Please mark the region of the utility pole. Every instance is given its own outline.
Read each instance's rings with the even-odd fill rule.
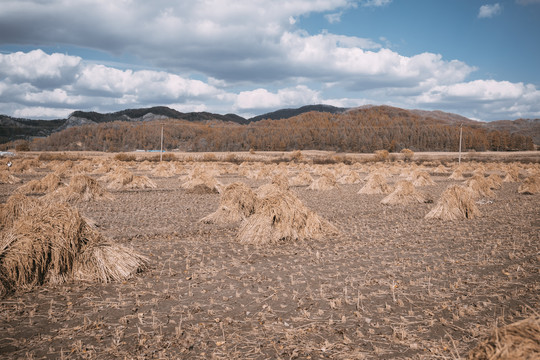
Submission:
[[[461,161],[461,155],[462,139],[462,124],[463,126],[462,122],[460,125],[460,131],[459,148],[459,156],[458,165],[460,165]]]
[[[162,161],[163,149],[163,125],[162,123],[161,130],[161,139],[160,156],[160,162]]]

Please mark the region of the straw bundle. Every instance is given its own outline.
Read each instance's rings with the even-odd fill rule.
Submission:
[[[45,196],[44,199],[49,199],[63,201],[72,203],[77,202],[84,202],[96,200],[112,200],[113,196],[107,191],[95,180],[85,175],[78,174],[72,177],[68,186],[61,188],[56,191]]]
[[[469,353],[468,360],[509,360],[520,359],[527,360],[540,359],[540,316],[536,315],[528,318],[500,328],[496,328],[492,334]]]
[[[113,173],[106,175],[99,179],[108,178],[111,182],[107,186],[108,189],[117,190],[146,189],[147,188],[156,188],[156,184],[147,177],[145,176],[137,176],[133,174],[129,171],[125,169],[121,168],[117,168]]]
[[[277,185],[280,189],[284,190],[288,190],[289,188],[289,182],[287,177],[286,174],[282,173],[276,173],[272,178],[271,183]]]
[[[391,186],[387,184],[385,177],[379,173],[374,173],[367,177],[367,183],[358,191],[358,194],[389,194],[392,190]]]
[[[462,181],[466,179],[464,177],[463,174],[463,169],[459,167],[457,167],[452,173],[449,177],[449,179],[458,181]]]
[[[502,179],[499,175],[495,174],[490,174],[486,179],[490,187],[490,189],[500,189],[502,185],[503,180]]]
[[[20,179],[12,175],[11,175],[9,171],[3,170],[4,171],[0,171],[0,184],[12,184],[21,183],[22,181],[22,179]]]
[[[241,225],[237,238],[242,243],[256,244],[277,243],[283,241],[289,241],[304,240],[310,238],[320,238],[323,234],[337,231],[335,227],[304,206],[304,205],[291,191],[283,191],[272,185],[276,190],[268,193],[268,195],[258,201],[255,207],[254,214],[247,218]]]
[[[151,174],[156,177],[171,177],[175,175],[176,171],[174,165],[166,163],[160,163],[158,166],[151,171]]]
[[[540,174],[535,174],[537,175],[532,175],[526,178],[520,186],[519,185],[518,192],[519,194],[523,194],[532,195],[540,193]]]
[[[104,175],[99,178],[98,180],[102,182],[108,183],[115,182],[130,182],[133,176],[133,175],[130,171],[123,167],[119,166],[108,172]]]
[[[504,177],[503,182],[518,182],[519,180],[519,169],[514,167],[509,167],[506,171],[506,176]]]
[[[494,192],[491,189],[490,182],[482,175],[477,174],[472,177],[468,179],[465,183],[472,192],[475,197],[479,197],[494,198],[495,196]]]
[[[217,181],[214,177],[204,174],[199,174],[198,176],[194,177],[190,180],[181,185],[182,188],[190,192],[195,193],[201,194],[210,193],[219,193],[222,186],[222,184]]]
[[[55,174],[61,177],[64,176],[70,172],[74,165],[74,164],[71,160],[67,160],[63,162],[56,165],[51,166],[51,167]]]
[[[59,176],[53,173],[51,173],[39,180],[33,180],[17,188],[16,192],[24,194],[35,194],[48,193],[54,191],[64,185],[61,180]]]
[[[362,182],[362,179],[356,171],[350,171],[349,173],[344,175],[336,181],[340,184],[357,184]]]
[[[98,168],[93,171],[94,174],[103,174],[111,172],[114,168],[114,167],[111,163],[107,162],[103,162],[105,163],[101,163]]]
[[[86,222],[77,211],[66,204],[56,204],[36,206],[16,219],[12,227],[0,234],[0,293],[4,294],[22,288],[28,288],[48,282],[62,282],[72,279],[81,279],[105,282],[124,279],[145,267],[148,259],[120,245],[112,244]]]
[[[457,185],[450,185],[443,193],[435,206],[424,218],[429,219],[453,220],[460,219],[471,219],[480,216],[481,214],[476,205],[471,190],[463,186]]]
[[[44,204],[40,199],[28,197],[22,194],[14,194],[9,197],[5,204],[0,205],[0,230],[4,228],[8,228],[12,226],[15,220],[20,216],[28,212],[32,208],[36,206],[41,206]]]
[[[425,171],[414,170],[411,174],[407,180],[410,180],[413,184],[415,186],[428,186],[435,185],[435,183],[431,178],[429,174]]]
[[[449,171],[448,170],[445,166],[441,164],[442,165],[437,166],[432,172],[435,174],[445,174]]]
[[[311,184],[314,180],[310,173],[306,171],[301,171],[297,176],[293,177],[290,181],[290,185],[293,186],[306,186]]]
[[[338,188],[337,182],[335,177],[333,173],[328,172],[324,172],[318,179],[314,180],[311,184],[307,189],[312,190],[318,190],[322,191],[336,189]]]
[[[387,169],[379,168],[375,168],[371,170],[370,170],[369,174],[364,178],[364,181],[368,182],[374,177],[381,177],[385,178],[390,175],[389,171]]]
[[[25,174],[30,174],[35,173],[34,167],[39,167],[39,163],[37,160],[33,159],[25,159],[21,161],[13,161],[13,165],[11,166],[10,171],[14,173]]]
[[[250,187],[243,183],[238,182],[227,185],[223,190],[221,195],[219,207],[217,211],[200,220],[206,223],[211,223],[226,224],[240,221],[250,216],[254,212],[257,199],[256,195]]]
[[[420,203],[428,203],[432,201],[428,196],[416,190],[412,182],[405,180],[399,180],[395,186],[395,190],[383,199],[381,201],[382,204],[389,205],[403,204]]]

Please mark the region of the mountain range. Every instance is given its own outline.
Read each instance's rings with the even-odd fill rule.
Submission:
[[[329,105],[319,104],[305,106],[298,108],[282,109],[247,119],[235,114],[227,114],[223,115],[206,112],[193,112],[185,113],[163,106],[147,108],[129,109],[111,113],[76,111],[69,115],[67,119],[47,120],[35,120],[16,118],[5,115],[0,115],[0,143],[6,143],[10,141],[22,139],[27,140],[37,137],[46,137],[53,133],[58,132],[71,127],[117,121],[135,122],[171,119],[184,120],[192,122],[205,122],[216,121],[246,124],[268,119],[272,120],[287,119],[307,112],[344,113],[351,111],[376,107],[391,109],[396,116],[414,114],[421,118],[453,125],[463,124],[472,127],[485,128],[489,130],[507,131],[512,134],[516,133],[532,137],[534,143],[540,146],[540,119],[528,119],[504,120],[489,122],[483,122],[475,121],[459,115],[440,111],[414,110],[409,110],[384,106],[367,105],[357,108],[342,108]]]

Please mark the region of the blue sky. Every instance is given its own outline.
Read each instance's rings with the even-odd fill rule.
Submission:
[[[12,116],[44,119],[65,117],[75,110],[107,112],[133,108],[163,105],[182,111],[204,111],[237,114],[248,117],[283,108],[322,103],[346,107],[376,104],[452,112],[482,121],[540,117],[540,0],[479,1],[475,0],[257,0],[244,1],[208,0],[201,1],[143,0],[84,0],[69,2],[61,0],[3,0],[0,4],[0,113]]]

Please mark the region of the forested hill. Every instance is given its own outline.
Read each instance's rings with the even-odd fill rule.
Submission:
[[[463,148],[467,150],[486,151],[533,150],[532,137],[503,130],[491,130],[483,123],[470,120],[465,123],[451,116],[431,116],[427,113],[420,114],[407,110],[386,106],[375,106],[348,110],[340,113],[310,111],[287,119],[275,120],[268,119],[244,124],[220,121],[196,122],[172,119],[137,122],[117,121],[71,127],[45,138],[35,139],[29,144],[32,150],[69,150],[130,151],[138,149],[159,149],[161,128],[164,127],[164,145],[167,150],[198,151],[226,151],[269,150],[286,151],[290,150],[315,149],[345,152],[372,152],[383,148],[392,152],[408,148],[414,151],[457,151],[459,143],[459,125],[463,123]]]

